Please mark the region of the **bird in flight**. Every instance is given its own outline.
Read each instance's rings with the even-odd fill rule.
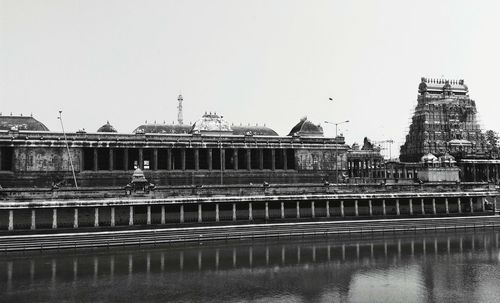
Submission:
[[[329,100],[332,101],[333,101],[333,98],[329,97]]]

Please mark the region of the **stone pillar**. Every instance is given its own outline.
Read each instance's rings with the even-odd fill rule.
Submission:
[[[265,219],[266,221],[269,220],[269,209],[268,202],[265,202]]]
[[[368,199],[369,209],[369,216],[373,216],[373,211],[372,202],[371,198],[369,201]]]
[[[207,150],[208,164],[208,169],[211,171],[213,168],[213,161],[212,163],[213,159],[212,159],[213,157],[212,148],[208,148]]]
[[[167,170],[172,170],[172,149],[168,148],[170,149],[167,149]]]
[[[110,210],[110,226],[113,227],[115,226],[115,207],[111,207]]]
[[[220,221],[219,210],[219,203],[216,203],[216,214],[215,221],[218,222]]]
[[[129,165],[128,167],[129,161],[128,148],[124,148],[123,151],[123,156],[124,154],[123,161],[123,166],[125,171],[129,170]]]
[[[198,223],[201,223],[203,221],[202,214],[202,204],[198,204]]]
[[[284,203],[285,202],[281,202],[281,219],[285,219]]]
[[[149,204],[147,207],[147,225],[151,225],[151,207]]]
[[[476,164],[474,163],[473,162],[472,167],[473,181],[476,182],[477,180]]]
[[[114,170],[114,152],[113,148],[110,148],[109,151],[109,169],[110,171]]]
[[[315,203],[313,200],[311,203],[311,210],[312,218],[315,218]]]
[[[340,209],[341,217],[345,217],[344,205],[344,201],[342,199],[340,202]]]
[[[252,207],[252,203],[249,203],[249,221],[253,221],[253,214]]]
[[[133,226],[134,224],[134,210],[133,206],[130,206],[129,209],[129,226]]]
[[[182,148],[180,149],[181,153],[181,170],[186,170],[186,149],[184,148]]]
[[[355,215],[356,217],[359,216],[359,211],[358,202],[357,198],[354,202],[355,211]]]
[[[485,197],[481,198],[481,208],[482,212],[485,212],[485,198],[483,198]]]
[[[246,162],[247,170],[251,171],[251,149],[247,149],[246,152]]]
[[[495,183],[498,184],[499,182],[499,172],[498,165],[495,164],[494,168],[495,174]]]
[[[36,228],[36,213],[35,209],[32,209],[31,212],[31,225],[30,229],[33,230],[37,229]]]
[[[409,213],[412,217],[413,213],[413,202],[411,198],[409,200]]]
[[[235,148],[233,151],[233,167],[236,171],[237,170],[239,169],[238,156],[238,149]]]
[[[78,215],[78,208],[75,208],[74,211],[74,217],[73,224],[73,228],[78,228],[79,224]]]
[[[94,227],[99,227],[99,208],[97,207],[95,207],[94,216]]]
[[[486,171],[486,181],[489,182],[490,180],[490,167],[487,163],[486,165],[485,163],[484,168]]]
[[[432,199],[432,204],[433,214],[435,215],[437,214],[436,207],[435,198]]]
[[[422,215],[425,215],[425,203],[424,198],[421,198],[421,209]]]
[[[382,201],[383,215],[384,216],[386,216],[387,212],[386,211],[386,202],[384,198]]]
[[[449,207],[448,198],[445,198],[445,208],[446,214],[449,214]]]
[[[166,224],[166,218],[165,207],[163,204],[161,207],[161,224]]]
[[[57,229],[57,209],[55,208],[53,209],[52,222],[52,227],[53,229]]]
[[[271,170],[273,170],[273,172],[276,168],[275,149],[273,149],[275,148],[271,149]]]
[[[14,229],[14,221],[13,210],[9,210],[8,225],[8,230],[11,231]]]
[[[236,203],[232,203],[232,220],[235,221],[237,220],[236,207]]]
[[[184,223],[184,205],[180,205],[180,223]]]
[[[139,148],[138,151],[138,158],[139,156],[138,163],[139,161],[138,166],[141,170],[144,170],[144,161],[143,152],[143,148]]]
[[[158,171],[158,150],[159,149],[155,148],[153,150],[153,165],[152,169],[156,171],[157,169]]]
[[[93,170],[96,171],[98,170],[98,152],[97,148],[94,148],[93,151],[94,156],[93,161]]]
[[[400,206],[399,199],[396,199],[396,215],[399,216],[400,216]]]
[[[197,172],[200,168],[200,163],[199,154],[199,150],[200,149],[196,148],[194,150],[194,168]]]
[[[330,212],[329,201],[326,201],[326,217],[329,218],[330,218]]]
[[[2,150],[0,147],[0,172],[2,169]],[[82,165],[82,169],[83,171],[83,167]]]
[[[461,200],[459,196],[457,199],[458,213],[460,214],[462,213]]]
[[[225,164],[226,160],[225,160],[226,158],[225,149],[221,148],[220,150],[221,156],[220,154],[221,159],[220,157],[221,165],[220,163],[221,167],[221,170],[226,170]]]
[[[473,198],[471,197],[469,198],[470,208],[470,212],[473,213],[474,213],[474,207]]]
[[[299,219],[300,219],[300,203],[298,200],[296,203],[296,218]]]
[[[287,164],[288,165],[287,161],[288,163],[287,156],[287,150],[285,149],[280,150],[282,151],[283,163],[283,169],[285,170],[289,169],[288,168]]]
[[[263,170],[264,164],[263,154],[263,150],[261,149],[258,150],[259,156],[259,169],[262,170]]]

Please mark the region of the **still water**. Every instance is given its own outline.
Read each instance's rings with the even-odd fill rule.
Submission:
[[[190,246],[149,248],[130,248],[98,251],[42,252],[0,256],[0,300],[6,302],[406,302],[500,302],[500,256],[498,246],[499,231],[476,232],[472,233],[431,234],[408,236],[290,240],[259,242],[216,243]]]

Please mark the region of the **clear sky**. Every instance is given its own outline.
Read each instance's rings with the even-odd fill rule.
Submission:
[[[340,128],[349,143],[362,142],[364,135],[375,140],[395,139],[394,154],[404,139],[416,101],[418,85],[422,76],[464,79],[470,90],[471,97],[476,100],[483,128],[500,131],[498,115],[500,92],[498,82],[500,67],[500,1],[413,1],[391,0],[384,1],[286,0],[182,0],[171,1],[133,0],[66,0],[0,0],[0,111],[4,114],[32,114],[53,130],[60,130],[56,114],[62,108],[67,130],[94,131],[108,120],[121,132],[130,132],[145,120],[172,123],[177,117],[177,94],[183,93],[185,123],[194,122],[206,111],[216,111],[235,124],[265,124],[285,136],[303,115],[323,126],[328,137],[335,134],[334,126],[323,124],[324,119],[335,122],[350,119],[350,123]]]

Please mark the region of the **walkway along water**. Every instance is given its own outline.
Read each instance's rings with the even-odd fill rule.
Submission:
[[[173,244],[193,242],[240,240],[275,239],[286,238],[323,237],[327,238],[343,235],[367,234],[410,233],[467,230],[482,229],[498,229],[500,222],[500,216],[474,216],[468,217],[434,218],[366,220],[283,223],[269,224],[253,224],[239,225],[149,229],[141,230],[127,230],[92,232],[75,232],[51,234],[17,235],[0,236],[0,252],[57,249],[66,249],[112,247],[131,245],[146,245]]]

